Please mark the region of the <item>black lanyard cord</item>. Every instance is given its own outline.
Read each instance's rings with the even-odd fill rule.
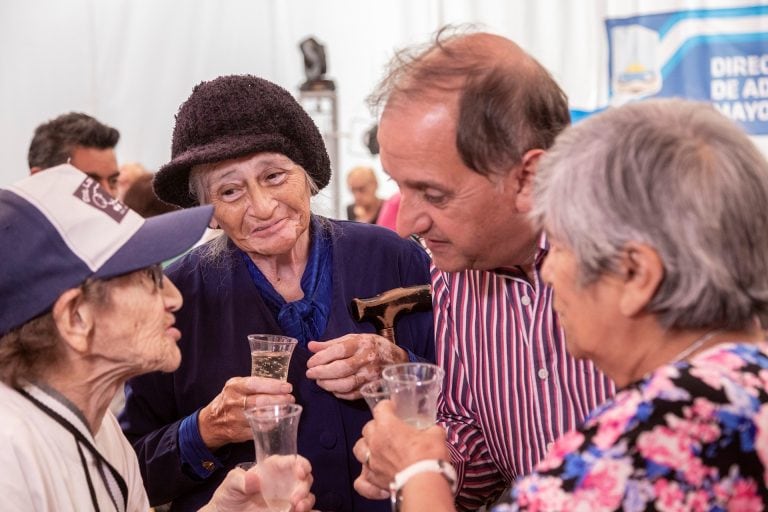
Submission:
[[[97,460],[97,468],[101,477],[103,482],[107,483],[107,487],[109,494],[109,496],[116,510],[120,511],[120,507],[119,507],[108,481],[107,477],[104,471],[104,464],[99,460]],[[126,504],[125,508],[122,510],[127,510],[127,499],[126,494],[123,494]],[[118,481],[115,479],[117,483]]]
[[[85,473],[90,495],[95,512],[100,512],[100,510],[97,499],[94,486],[88,469],[87,462],[83,453],[80,443],[75,439],[79,455],[81,460],[81,464],[83,468]]]
[[[122,495],[124,507],[123,510],[127,510],[127,502],[128,490],[126,482],[120,474],[103,456],[84,435],[67,420],[55,411],[29,394],[26,390],[17,388],[18,392],[25,397],[74,436],[88,484],[94,508],[97,512],[99,511],[95,491],[84,455],[81,449],[81,445],[84,445],[96,459],[100,475],[104,482],[111,499],[117,510],[120,510],[118,506],[115,498],[112,494],[112,490],[103,472],[102,467],[106,467],[117,484]]]

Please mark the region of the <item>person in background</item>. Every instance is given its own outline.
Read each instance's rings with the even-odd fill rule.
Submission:
[[[394,231],[397,231],[397,216],[399,209],[401,198],[401,193],[398,191],[384,201],[381,207],[380,212],[375,224],[388,228]]]
[[[152,173],[146,172],[135,178],[123,195],[122,202],[127,206],[141,215],[146,218],[177,210],[180,208],[162,201],[156,196],[152,186],[152,182],[154,177]]]
[[[323,218],[310,212],[310,197],[328,184],[332,172],[321,134],[309,116],[288,91],[271,82],[249,75],[225,76],[199,84],[179,109],[173,134],[172,160],[157,172],[153,186],[161,200],[187,208],[201,203],[214,205],[213,225],[221,228],[219,237],[195,249],[168,267],[168,275],[184,296],[186,305],[178,314],[184,360],[175,374],[149,374],[129,381],[121,425],[136,449],[152,504],[172,502],[172,510],[194,510],[208,500],[228,469],[254,459],[253,435],[242,410],[251,405],[296,402],[303,406],[298,435],[298,449],[317,469],[312,490],[317,497],[317,509],[340,512],[389,510],[388,502],[367,500],[354,492],[353,483],[361,468],[351,449],[371,414],[358,389],[379,376],[381,368],[391,363],[435,359],[431,313],[405,314],[395,327],[398,346],[376,334],[373,324],[355,322],[347,309],[353,298],[368,298],[390,289],[429,283],[428,257],[418,244],[378,226]],[[251,359],[247,335],[256,333],[289,335],[300,340],[291,357],[287,382],[251,376]]]
[[[36,128],[28,150],[28,163],[31,174],[65,163],[69,163],[98,182],[104,190],[116,197],[119,172],[115,152],[120,135],[117,129],[106,125],[84,113],[70,112],[40,125]]]
[[[531,188],[540,158],[570,121],[566,95],[537,61],[508,39],[491,34],[441,31],[432,45],[398,53],[388,73],[371,99],[383,108],[378,133],[382,166],[400,188],[401,198],[397,224],[400,235],[420,235],[433,257],[432,279],[437,358],[446,375],[439,401],[438,421],[446,428],[451,459],[457,470],[457,507],[471,511],[497,499],[516,477],[530,472],[556,438],[577,425],[589,412],[613,393],[612,384],[588,361],[575,360],[566,351],[567,340],[552,305],[552,292],[541,277],[541,265],[550,248],[546,236],[527,218],[532,207]],[[364,472],[355,488],[371,497],[387,496],[386,489],[369,486]]]
[[[135,162],[130,162],[120,166],[117,182],[117,191],[116,196],[119,200],[124,201],[125,194],[133,183],[142,176],[152,175],[142,164]]]
[[[562,134],[540,165],[534,192],[533,222],[548,233],[551,246],[541,274],[554,291],[554,305],[564,326],[570,352],[579,359],[590,359],[616,382],[616,396],[595,410],[579,428],[560,436],[532,474],[519,480],[496,512],[526,510],[763,510],[768,500],[768,346],[760,326],[768,311],[768,162],[741,129],[709,105],[679,100],[638,102],[591,117]],[[377,407],[376,420],[368,425],[355,452],[368,459],[372,474],[397,472],[403,511],[453,511],[451,489],[435,462],[412,466],[413,462],[449,457],[439,427],[420,433],[397,419],[388,403]],[[424,474],[407,468],[428,468]]]
[[[174,314],[183,305],[180,293],[162,273],[159,262],[183,252],[197,240],[211,217],[212,207],[202,207],[145,220],[110,196],[96,181],[66,163],[27,178],[0,191],[0,253],[4,262],[0,272],[0,463],[5,474],[0,482],[4,510],[105,510],[146,511],[149,507],[136,456],[107,405],[129,377],[152,371],[174,371],[181,357],[177,344],[180,334],[174,325]],[[232,471],[203,510],[258,510],[261,484],[256,471]],[[296,511],[312,509],[310,463],[300,458],[294,471],[300,482],[292,499]]]
[[[365,166],[359,166],[350,170],[347,176],[347,185],[354,198],[354,202],[347,206],[347,216],[349,220],[375,224],[377,220],[383,201],[377,196],[378,182],[373,169]]]

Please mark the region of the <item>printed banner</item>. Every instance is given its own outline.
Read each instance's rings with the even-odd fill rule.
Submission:
[[[633,100],[652,97],[682,97],[710,102],[727,116],[739,123],[752,135],[768,135],[768,5],[731,8],[684,10],[619,18],[606,19],[609,55],[609,105],[619,105]]]

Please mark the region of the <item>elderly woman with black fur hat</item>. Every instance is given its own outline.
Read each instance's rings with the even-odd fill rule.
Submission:
[[[354,297],[370,297],[393,288],[429,283],[428,257],[416,243],[377,226],[327,219],[310,213],[310,198],[330,181],[330,162],[320,134],[310,117],[287,91],[265,80],[250,76],[226,76],[198,85],[178,113],[173,136],[172,161],[158,171],[153,186],[162,200],[184,207],[212,203],[214,227],[222,229],[222,235],[174,263],[166,272],[185,297],[185,306],[178,315],[183,363],[173,375],[147,375],[129,382],[122,426],[138,453],[151,503],[173,502],[173,510],[191,510],[208,500],[229,467],[254,458],[252,435],[242,409],[257,404],[299,402],[304,408],[299,429],[298,450],[315,468],[313,492],[320,510],[349,511],[388,510],[388,503],[367,500],[353,491],[353,481],[361,469],[351,450],[370,414],[358,391],[363,384],[379,377],[381,367],[392,363],[434,359],[431,313],[408,314],[396,326],[398,346],[375,334],[373,325],[353,321],[347,307]],[[247,335],[254,333],[287,334],[300,340],[290,363],[288,382],[250,376],[251,364]]]

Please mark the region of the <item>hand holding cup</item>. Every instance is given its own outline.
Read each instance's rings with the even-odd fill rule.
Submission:
[[[302,406],[293,404],[265,406],[246,409],[245,414],[252,428],[256,455],[256,468],[262,483],[262,496],[270,511],[287,512],[291,507],[291,498],[299,482],[296,477],[294,468],[297,455],[297,432]]]
[[[386,367],[382,372],[382,378],[386,383],[398,417],[415,427],[421,429],[428,428],[436,423],[437,409],[437,399],[442,386],[444,370],[436,365],[428,363],[405,363]]]

